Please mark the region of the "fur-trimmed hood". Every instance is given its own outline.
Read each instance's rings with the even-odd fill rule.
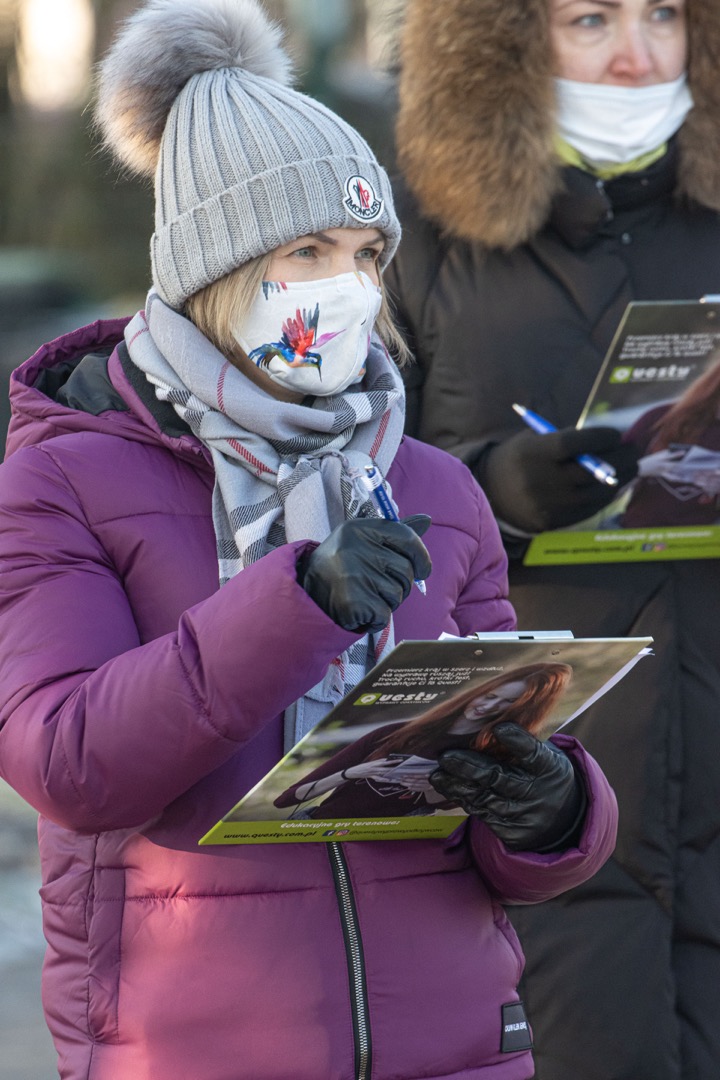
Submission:
[[[509,249],[529,239],[547,220],[552,199],[562,186],[561,165],[554,150],[555,100],[547,0],[410,0],[406,6],[400,46],[399,110],[396,135],[399,164],[424,213],[447,233],[494,247]],[[679,134],[680,154],[678,193],[713,209],[720,209],[720,80],[717,73],[720,54],[720,5],[706,0],[686,0],[689,29],[689,82],[695,104]]]

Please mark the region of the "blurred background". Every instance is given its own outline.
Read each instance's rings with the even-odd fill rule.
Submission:
[[[4,447],[8,418],[7,387],[10,371],[48,339],[97,318],[130,314],[142,306],[149,283],[149,240],[153,225],[152,186],[120,175],[93,136],[89,114],[94,66],[111,41],[117,23],[142,5],[132,0],[0,0],[0,447]],[[269,11],[287,29],[286,42],[295,62],[299,87],[328,104],[362,132],[383,162],[391,162],[394,42],[403,0],[264,0]],[[42,1017],[40,998],[41,935],[35,813],[0,779],[0,1080],[50,1080],[57,1076],[54,1051]]]

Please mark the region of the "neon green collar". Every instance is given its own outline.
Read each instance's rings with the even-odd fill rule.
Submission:
[[[641,171],[648,167],[663,156],[667,150],[667,143],[663,143],[660,147],[648,152],[629,162],[602,166],[594,165],[586,161],[577,150],[558,135],[555,136],[555,149],[562,163],[571,166],[581,169],[594,175],[603,180],[609,180],[623,174]]]

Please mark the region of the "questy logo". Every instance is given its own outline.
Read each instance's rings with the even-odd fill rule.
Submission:
[[[393,692],[385,693],[364,693],[352,703],[356,706],[366,706],[376,704],[395,704],[407,702],[422,702],[426,703],[431,701],[438,697],[437,691],[432,693],[425,691],[406,693],[397,693]]]
[[[369,181],[360,175],[355,175],[348,178],[345,184],[346,197],[344,203],[351,215],[362,222],[369,223],[374,221],[381,215],[384,205],[384,201],[378,197]]]
[[[381,696],[379,693],[365,693],[358,698],[353,704],[357,705],[365,706],[374,704]]]
[[[687,365],[672,363],[660,365],[634,366],[617,366],[610,372],[609,383],[614,384],[650,382],[663,382],[684,381],[688,379],[696,365],[692,364]]]

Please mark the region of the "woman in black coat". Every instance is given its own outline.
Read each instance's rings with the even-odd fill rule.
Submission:
[[[653,635],[656,659],[633,672],[574,724],[574,730],[604,767],[618,795],[621,817],[616,855],[592,881],[548,904],[510,911],[529,958],[524,999],[535,1031],[538,1080],[718,1080],[720,1063],[720,972],[720,572],[715,561],[524,567],[520,560],[529,535],[582,520],[614,495],[576,465],[574,455],[587,450],[614,463],[622,480],[631,478],[636,463],[614,429],[573,429],[628,301],[692,299],[720,291],[720,5],[699,0],[619,0],[611,5],[590,0],[418,0],[407,5],[402,41],[397,150],[406,194],[399,200],[405,235],[388,280],[419,362],[408,375],[410,431],[459,455],[469,464],[490,498],[511,555],[511,593],[521,628],[571,629],[576,636]],[[511,403],[528,405],[562,429],[557,435],[539,436],[522,428]],[[637,93],[634,111],[626,93],[613,95],[619,86]]]

